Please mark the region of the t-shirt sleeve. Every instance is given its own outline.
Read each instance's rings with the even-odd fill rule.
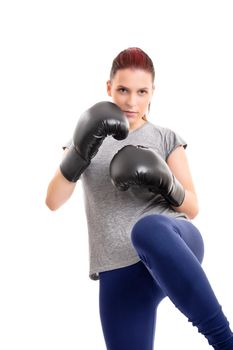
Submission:
[[[187,146],[187,145],[186,141],[178,134],[174,131],[168,128],[165,134],[164,150],[165,154],[165,159],[167,160],[168,157],[172,152],[174,150],[179,146],[183,146],[185,150]]]

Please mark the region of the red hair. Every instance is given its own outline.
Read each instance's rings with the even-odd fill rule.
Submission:
[[[153,63],[150,57],[141,49],[137,47],[130,47],[120,52],[114,59],[112,63],[112,65],[110,73],[110,80],[112,81],[116,73],[119,69],[132,68],[136,68],[144,70],[152,74],[152,83],[154,83],[155,76],[155,72]],[[145,115],[142,119],[147,120]],[[149,107],[150,109],[150,104]]]
[[[119,69],[132,68],[136,68],[144,70],[150,72],[152,76],[152,80],[154,83],[155,73],[153,63],[149,56],[141,49],[136,47],[131,47],[122,51],[114,58],[111,69],[110,74],[110,80],[112,80],[114,76]]]

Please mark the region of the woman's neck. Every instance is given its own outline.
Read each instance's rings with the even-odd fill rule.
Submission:
[[[141,121],[141,122],[136,125],[133,125],[129,127],[129,131],[132,131],[140,127],[146,123],[148,122],[144,120]]]

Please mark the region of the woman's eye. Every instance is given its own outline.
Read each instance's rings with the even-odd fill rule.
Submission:
[[[121,92],[123,92],[128,91],[124,88],[120,88],[119,91]]]
[[[140,90],[140,94],[144,95],[144,94],[148,93],[144,90]]]
[[[121,88],[119,89],[117,90],[123,93],[127,92],[127,89],[123,88]],[[144,90],[140,90],[139,93],[141,95],[143,95],[147,93],[148,92]]]

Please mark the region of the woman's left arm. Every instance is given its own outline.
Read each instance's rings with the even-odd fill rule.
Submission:
[[[198,205],[198,201],[195,189],[190,170],[187,157],[183,146],[179,146],[169,155],[167,159],[167,163],[173,174],[176,178],[183,186],[185,190],[185,197],[183,202],[181,206],[177,207],[172,207],[177,211],[186,213],[190,219],[194,219],[197,215],[199,210]]]

